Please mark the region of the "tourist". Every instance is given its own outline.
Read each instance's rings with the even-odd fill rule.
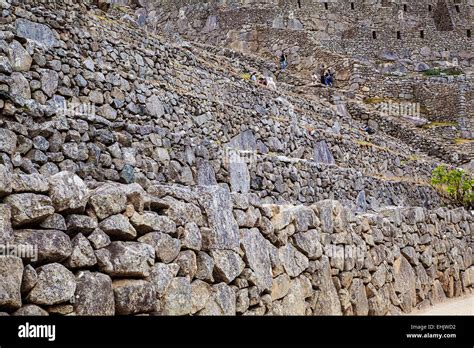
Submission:
[[[367,125],[362,129],[368,134],[371,135],[375,134],[375,130],[374,130]]]
[[[257,81],[257,77],[255,72],[251,74],[251,82],[252,80],[255,84]]]
[[[280,60],[281,70],[287,69],[286,68],[288,65],[287,61],[287,57],[285,53],[283,51],[280,57]]]
[[[325,81],[325,85],[329,87],[332,87],[333,83],[333,80],[330,69],[328,69],[325,74],[324,77]]]
[[[320,78],[321,84],[325,85],[326,84],[325,79],[325,65],[323,64],[321,64],[320,69]]]

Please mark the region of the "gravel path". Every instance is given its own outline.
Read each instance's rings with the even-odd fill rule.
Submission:
[[[442,303],[437,304],[421,310],[412,311],[411,315],[474,315],[474,294],[452,299],[450,299]]]

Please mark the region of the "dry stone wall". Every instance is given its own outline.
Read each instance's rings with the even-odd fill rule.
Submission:
[[[226,186],[212,185],[192,188],[173,185],[154,185],[145,190],[136,184],[124,185],[113,183],[88,185],[71,172],[61,172],[47,178],[39,174],[18,174],[1,177],[0,239],[5,256],[0,256],[0,308],[6,315],[237,315],[379,315],[409,313],[414,307],[423,307],[472,290],[474,283],[474,269],[472,257],[472,234],[474,223],[472,216],[463,209],[383,208],[374,213],[357,215],[334,200],[325,200],[309,205],[264,204],[255,194],[230,193]],[[0,174],[5,172],[4,166],[0,166]]]

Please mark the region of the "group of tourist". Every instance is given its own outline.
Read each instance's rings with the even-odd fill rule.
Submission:
[[[257,77],[257,73],[253,72],[251,75],[250,79],[255,83],[261,86],[267,87],[273,90],[276,90],[276,85],[273,79],[273,78],[266,76],[261,76]]]

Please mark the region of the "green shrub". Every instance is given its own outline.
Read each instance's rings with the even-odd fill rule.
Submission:
[[[426,76],[433,76],[448,75],[457,76],[462,74],[462,71],[459,69],[455,67],[450,68],[444,69],[436,68],[430,69],[425,71],[424,74]]]
[[[468,173],[461,169],[454,169],[450,170],[445,167],[447,166],[438,166],[432,173],[431,183],[439,188],[443,192],[457,203],[465,206],[470,209],[474,209],[474,194],[473,190],[474,184],[474,179]]]

